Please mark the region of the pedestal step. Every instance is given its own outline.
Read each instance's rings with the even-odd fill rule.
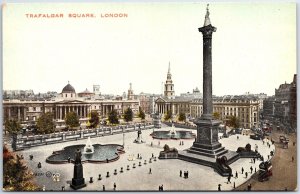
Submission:
[[[222,176],[227,176],[230,174],[231,170],[229,166],[228,165],[239,159],[239,154],[235,152],[226,150],[225,149],[226,153],[219,156],[219,157],[226,156],[227,160],[226,166],[229,168],[228,171],[224,171],[224,169],[221,169],[216,163],[216,158],[211,157],[203,155],[199,155],[198,153],[192,153],[187,151],[189,150],[185,150],[183,151],[179,151],[178,156],[179,159],[190,162],[195,163],[202,165],[207,166],[214,168],[216,172],[217,172]]]
[[[194,154],[201,155],[213,158],[216,158],[221,156],[227,153],[227,149],[226,151],[223,147],[223,149],[219,151],[211,151],[211,153],[210,153],[206,151],[205,152],[203,151],[197,150],[190,148],[192,149],[187,150],[188,153],[192,153]]]

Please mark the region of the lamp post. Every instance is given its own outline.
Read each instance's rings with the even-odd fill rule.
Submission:
[[[125,137],[124,128],[122,126],[123,136],[123,147],[125,147]]]

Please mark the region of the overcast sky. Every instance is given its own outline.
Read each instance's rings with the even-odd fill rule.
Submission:
[[[92,91],[92,84],[99,84],[101,93],[121,94],[128,89],[131,82],[135,94],[143,93],[162,93],[162,83],[166,80],[169,61],[171,65],[171,71],[175,89],[175,94],[190,92],[197,86],[202,93],[202,35],[197,29],[203,26],[206,9],[206,3],[161,3],[89,4],[8,4],[3,9],[3,89],[33,89],[35,93],[51,91],[61,92],[62,88],[69,82],[77,92],[83,92],[87,88]],[[247,3],[243,4],[233,3],[210,3],[210,21],[218,30],[213,34],[212,45],[213,87],[213,95],[219,95],[253,93],[266,93],[273,96],[276,87],[285,82],[290,83],[296,71],[296,7],[294,3],[271,3],[259,4]],[[64,18],[28,18],[25,14],[54,14],[64,14]],[[96,18],[69,18],[68,13],[93,13]],[[123,13],[129,16],[122,18],[101,18],[100,15],[107,13]]]

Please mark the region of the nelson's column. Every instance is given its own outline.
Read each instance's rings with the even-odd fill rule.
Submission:
[[[220,120],[214,120],[212,115],[213,111],[212,96],[212,34],[216,31],[215,27],[211,25],[208,6],[205,17],[204,26],[198,29],[203,35],[203,113],[201,117],[196,119],[194,122],[197,126],[197,137],[194,142],[192,147],[186,150],[179,152],[179,159],[180,159],[216,168],[216,158],[226,156],[228,162],[226,164],[232,163],[234,161],[238,158],[238,154],[234,152],[226,150],[218,141],[218,128],[221,122]]]

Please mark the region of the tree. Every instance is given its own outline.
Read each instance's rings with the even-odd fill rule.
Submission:
[[[99,117],[97,112],[96,111],[92,111],[91,114],[91,116],[89,117],[91,117],[89,121],[90,123],[90,127],[94,128],[97,127],[98,123],[99,125]]]
[[[44,133],[48,134],[49,133],[53,133],[55,131],[54,127],[55,125],[53,120],[54,118],[52,113],[48,112],[43,114],[38,118],[37,123],[38,133]]]
[[[239,126],[239,119],[235,116],[229,116],[228,124],[233,127],[236,128],[240,127]]]
[[[164,117],[165,121],[167,121],[171,119],[172,118],[172,114],[171,110],[168,110]]]
[[[109,115],[108,119],[111,124],[119,124],[118,115],[116,110],[112,110],[109,114]]]
[[[127,123],[128,122],[133,120],[133,112],[131,108],[129,107],[125,110],[124,115],[124,119]]]
[[[214,112],[213,114],[213,118],[217,120],[220,119],[220,113],[218,112]]]
[[[145,118],[145,114],[143,110],[139,107],[139,116],[143,121]]]
[[[7,147],[5,145],[3,148],[3,176],[4,180],[3,183],[3,189],[6,191],[37,191],[41,189],[33,183],[33,173],[28,170],[27,166],[25,166],[21,157],[9,151]]]
[[[72,127],[70,128],[77,127],[81,124],[79,124],[79,119],[78,115],[74,112],[70,112],[68,113],[67,114],[65,120],[67,126]]]
[[[181,113],[183,112],[179,113],[179,117],[178,120],[181,121],[185,121],[186,120],[186,116],[185,113]]]
[[[5,123],[5,130],[9,132],[11,134],[19,132],[20,129],[22,128],[20,124],[17,120],[6,120]]]

